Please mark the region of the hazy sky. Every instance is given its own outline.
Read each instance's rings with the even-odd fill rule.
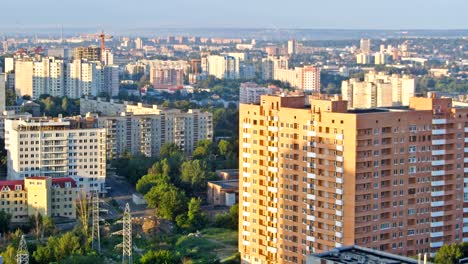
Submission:
[[[255,28],[335,28],[358,29],[468,29],[468,0],[306,0],[141,0],[10,0],[0,0],[0,27],[55,27],[61,23],[66,27],[124,28],[159,27],[232,27]]]

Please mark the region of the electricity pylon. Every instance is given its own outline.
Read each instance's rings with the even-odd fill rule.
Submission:
[[[101,253],[100,240],[100,218],[99,211],[100,213],[99,200],[99,193],[96,191],[91,193],[92,213],[92,248],[99,254]]]
[[[16,256],[17,260],[17,264],[29,264],[29,253],[28,251],[26,242],[25,237],[26,236],[22,235],[18,248]]]

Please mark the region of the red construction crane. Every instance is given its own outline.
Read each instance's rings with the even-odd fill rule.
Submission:
[[[114,37],[111,35],[105,34],[103,30],[100,34],[96,34],[96,37],[99,37],[101,41],[101,54],[103,54],[105,50],[105,40],[107,39],[111,39]]]

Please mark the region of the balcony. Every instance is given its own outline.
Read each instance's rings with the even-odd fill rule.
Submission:
[[[432,131],[432,135],[442,135],[447,134],[447,130],[445,129],[433,129]]]
[[[444,232],[431,232],[430,235],[431,239],[432,238],[442,237],[444,234]]]
[[[445,170],[436,170],[438,171],[433,171],[431,172],[431,176],[441,176],[445,175]]]
[[[307,157],[310,158],[316,158],[316,153],[314,152],[307,152]]]
[[[443,246],[443,242],[441,241],[439,242],[431,242],[430,245],[431,248],[438,248]]]
[[[432,166],[438,166],[445,165],[446,163],[446,161],[444,160],[433,160],[432,162]]]
[[[440,227],[444,226],[444,222],[443,221],[439,221],[437,222],[431,222],[431,228]]]
[[[432,155],[445,155],[446,154],[446,150],[433,150],[432,153]]]
[[[316,179],[316,174],[312,173],[307,173],[307,178],[312,179]]]
[[[443,186],[445,185],[445,181],[441,180],[443,181],[433,181],[431,182],[431,186],[435,187],[438,186]]]
[[[315,137],[316,135],[316,131],[307,131],[307,136],[311,137]]]
[[[431,206],[433,207],[444,206],[445,202],[443,201],[434,201],[436,202],[431,202]]]
[[[436,197],[445,195],[445,191],[433,191],[432,193],[431,191],[431,196]]]
[[[444,216],[444,212],[442,211],[438,211],[436,212],[431,212],[431,217],[439,217]]]
[[[432,124],[437,125],[443,124],[447,124],[448,123],[447,119],[433,119],[432,122]]]
[[[435,145],[442,145],[446,144],[446,140],[444,139],[440,139],[436,140],[432,140],[432,144]]]

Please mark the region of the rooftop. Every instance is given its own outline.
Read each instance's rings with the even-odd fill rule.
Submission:
[[[217,181],[209,181],[209,183],[220,186],[221,188],[226,189],[238,189],[239,185],[239,180],[235,179],[237,180],[233,180]]]
[[[340,264],[338,263],[354,264],[417,264],[419,260],[384,252],[358,246],[348,246],[344,247],[336,248],[328,252],[322,253],[313,254],[308,256],[307,264],[323,263],[323,260],[327,261],[326,263]]]

